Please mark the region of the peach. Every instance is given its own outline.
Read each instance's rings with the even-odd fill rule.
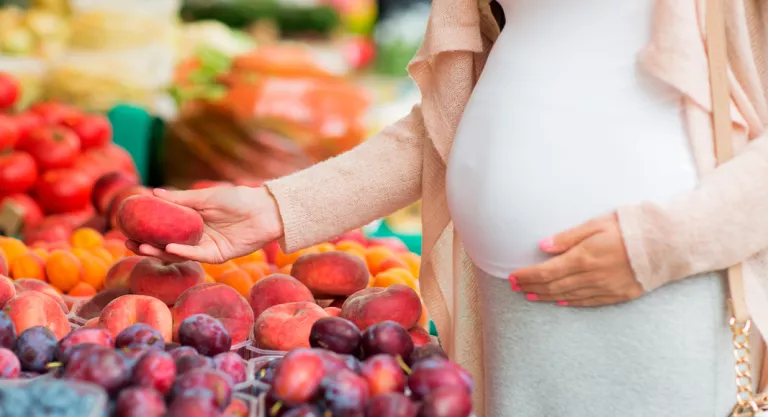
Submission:
[[[390,249],[396,253],[401,253],[408,252],[407,246],[399,239],[395,237],[384,237],[380,238],[374,238],[369,241],[369,247],[386,247]]]
[[[231,335],[233,345],[246,341],[254,323],[254,317],[253,312],[247,300],[233,288],[227,285],[219,283],[203,283],[188,289],[179,297],[172,310],[174,328],[173,326],[174,341],[178,334],[178,329],[184,319],[196,314],[207,314],[219,320]]]
[[[118,228],[130,239],[160,248],[164,248],[171,243],[187,245],[195,245],[200,242],[203,235],[204,225],[202,218],[197,211],[151,196],[131,196],[121,203],[117,213]]]
[[[272,350],[287,351],[303,347],[310,348],[309,337],[312,327],[317,320],[329,316],[326,312],[315,303],[303,301],[278,305],[268,308],[255,320],[253,335],[253,341],[259,348]]]
[[[314,303],[315,300],[310,290],[303,284],[291,276],[282,274],[273,274],[260,280],[252,287],[248,297],[248,301],[253,311],[254,317],[259,317],[262,312],[271,307],[276,305],[304,301]]]
[[[374,287],[364,289],[350,296],[343,306],[341,317],[345,318],[356,324],[361,331],[376,323],[388,320],[393,321],[408,329],[414,327],[418,322],[422,314],[422,303],[417,293],[409,287],[401,284],[396,284],[386,288]]]
[[[119,297],[130,294],[130,290],[127,288],[120,287],[118,288],[108,288],[98,293],[77,309],[77,316],[84,319],[89,319],[96,318],[100,315],[102,311],[110,302]]]
[[[330,298],[338,296],[348,296],[367,287],[369,279],[369,273],[366,264],[358,257],[339,251],[305,254],[296,260],[291,270],[291,275],[308,287],[316,298]]]
[[[9,266],[3,251],[0,248],[0,275],[7,276],[9,273]]]
[[[106,214],[112,228],[117,228],[117,212],[122,202],[129,197],[137,195],[152,196],[152,191],[148,188],[138,185],[126,187],[115,194],[110,203]]]
[[[41,293],[53,299],[60,307],[64,313],[68,313],[69,309],[58,291],[47,282],[31,278],[22,278],[14,281],[17,293],[21,293],[31,291]]]
[[[135,265],[144,258],[140,256],[130,256],[120,260],[112,265],[107,274],[105,280],[105,288],[130,288],[130,275]]]
[[[7,277],[0,274],[0,310],[8,301],[16,296],[16,289],[12,281]]]
[[[173,305],[182,293],[192,286],[205,282],[205,273],[199,262],[189,261],[178,263],[167,263],[155,258],[143,258],[134,267],[130,274],[129,281],[131,292],[135,294],[151,296],[161,300],[168,305]]]
[[[70,332],[69,322],[66,315],[54,300],[46,295],[35,291],[27,291],[19,294],[5,304],[3,310],[10,318],[13,322],[19,334],[29,328],[37,326],[42,326],[46,327],[54,333],[59,341]]]
[[[417,326],[407,330],[413,342],[414,346],[418,347],[423,346],[432,342],[430,334],[422,327]]]
[[[329,316],[334,317],[340,317],[341,315],[341,308],[335,307],[327,307],[323,309]]]
[[[273,241],[268,243],[262,248],[266,256],[267,262],[271,264],[275,264],[277,255],[281,250],[277,241]]]
[[[332,300],[328,307],[336,307],[340,309],[344,306],[343,305],[347,298],[345,297],[341,297],[343,298],[337,298]]]
[[[113,240],[121,242],[125,242],[128,238],[118,229],[114,229],[104,234],[104,238],[106,242]]]
[[[351,231],[350,231],[343,234],[330,242],[335,244],[344,241],[354,241],[360,243],[361,245],[368,246],[368,241],[361,229],[356,229]]]
[[[91,197],[92,203],[97,213],[105,215],[113,198],[123,189],[137,184],[137,180],[135,177],[119,171],[115,171],[102,175],[95,183],[92,190]]]
[[[157,330],[163,337],[166,342],[171,342],[173,328],[171,311],[163,302],[153,297],[141,295],[125,295],[112,300],[103,310],[99,318],[99,326],[103,327],[108,330],[113,337],[117,337],[120,332],[134,324],[141,323],[147,324]]]
[[[95,317],[84,323],[85,324],[81,327],[91,328],[92,327],[99,327],[99,317]]]

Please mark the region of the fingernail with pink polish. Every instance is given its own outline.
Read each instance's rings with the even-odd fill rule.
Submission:
[[[508,278],[509,282],[513,285],[517,285],[517,280],[514,276],[510,275]]]
[[[156,193],[164,193],[168,191],[162,188],[155,188],[154,191]]]
[[[548,251],[554,248],[554,242],[552,237],[549,237],[544,239],[539,242],[540,249],[544,251]]]
[[[569,303],[566,301],[558,301],[557,304],[559,306],[568,306]]]
[[[526,294],[526,299],[529,301],[535,301],[539,300],[539,297],[535,294],[530,293]]]
[[[511,286],[511,290],[515,292],[521,292],[522,290],[522,288],[518,285],[513,283]]]

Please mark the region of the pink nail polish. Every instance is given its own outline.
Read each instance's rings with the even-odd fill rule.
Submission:
[[[570,304],[566,301],[558,301],[557,304],[559,306],[567,306]]]
[[[510,275],[508,278],[509,282],[513,285],[517,285],[517,280],[514,276]]]
[[[526,294],[526,299],[529,301],[535,301],[539,300],[539,297],[535,294],[528,293],[530,294]]]
[[[515,292],[521,292],[522,290],[522,289],[519,285],[515,284],[512,284],[511,286],[511,290]]]
[[[168,191],[162,188],[156,188],[155,187],[154,192],[159,193],[164,193]]]
[[[549,237],[544,239],[539,242],[540,249],[544,251],[548,251],[554,248],[554,242],[552,237]]]

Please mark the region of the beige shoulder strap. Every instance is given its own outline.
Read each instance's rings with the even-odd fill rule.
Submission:
[[[727,49],[724,14],[723,7],[723,0],[708,0],[707,4],[706,27],[706,38],[711,90],[714,145],[715,154],[718,164],[722,164],[734,156],[732,136],[732,122],[730,116],[730,100]],[[744,294],[741,265],[730,267],[727,273],[734,317],[740,321],[748,320],[749,315],[744,298]]]

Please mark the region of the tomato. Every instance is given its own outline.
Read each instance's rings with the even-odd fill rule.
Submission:
[[[9,202],[18,206],[23,214],[23,223],[24,227],[32,227],[40,223],[44,216],[43,210],[37,202],[27,194],[17,193],[18,194],[13,194],[0,198],[0,207]]]
[[[21,87],[19,81],[14,77],[8,73],[0,72],[0,110],[12,108],[17,102],[21,94]]]
[[[16,146],[20,148],[24,146],[23,142],[32,130],[44,124],[42,117],[32,112],[24,112],[12,116],[19,133],[19,138]]]
[[[84,173],[73,169],[56,169],[44,173],[38,180],[35,186],[35,192],[40,203],[47,212],[52,213],[63,213],[79,211],[87,208],[90,202],[90,195],[94,180]]]
[[[66,127],[60,126],[43,126],[33,129],[24,141],[21,149],[29,153],[36,161],[41,171],[71,167],[80,153],[80,141],[76,134]]]
[[[134,175],[138,175],[138,172],[131,154],[121,147],[112,143],[102,147],[88,150],[86,153],[91,155],[96,160],[106,161],[105,162],[109,169],[108,171],[119,171]]]
[[[355,69],[361,69],[367,67],[374,61],[376,54],[376,49],[375,44],[370,39],[360,37],[362,38],[356,38],[349,40],[345,46],[345,55],[348,63]]]
[[[71,106],[62,103],[54,102],[44,102],[33,105],[29,110],[29,111],[38,115],[48,124],[58,125],[62,123],[66,120],[70,120],[82,116],[82,112]]]
[[[69,240],[74,228],[64,219],[59,216],[50,216],[45,218],[36,225],[23,228],[24,241],[28,246],[38,242],[52,243],[63,242],[69,242]]]
[[[84,116],[67,119],[62,123],[66,126],[72,129],[80,139],[82,150],[104,146],[112,141],[112,125],[106,117],[101,115],[84,115]]]
[[[19,130],[15,121],[11,116],[0,114],[0,151],[14,148],[16,145],[20,137]]]
[[[0,154],[0,194],[6,194],[23,193],[33,186],[38,177],[36,164],[33,158],[27,153],[19,151],[2,154]]]

